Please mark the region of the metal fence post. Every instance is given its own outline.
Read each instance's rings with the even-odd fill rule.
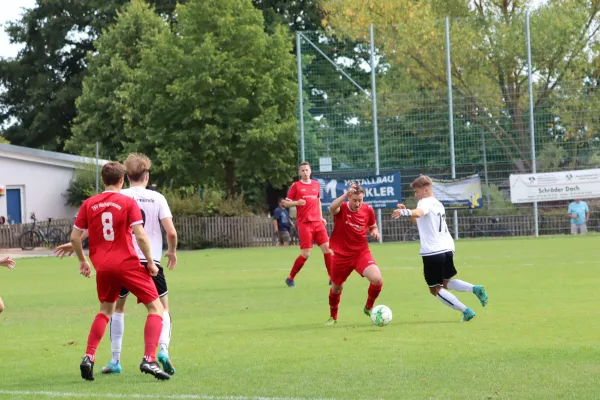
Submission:
[[[446,45],[446,63],[447,75],[448,97],[449,128],[450,140],[451,172],[453,180],[456,178],[455,157],[454,134],[453,107],[452,83],[451,66],[450,39],[449,18],[446,16],[445,23]],[[458,229],[458,219],[457,210],[453,210],[454,230],[454,236],[455,240],[459,238]]]
[[[529,106],[530,119],[529,117],[530,133],[531,157],[532,173],[536,175],[536,165],[535,142],[534,106],[533,100],[532,77],[531,49],[530,30],[530,15],[528,10],[526,13],[526,30],[527,52],[528,76]],[[537,201],[533,203],[534,205],[534,225],[535,237],[539,237],[538,216],[538,206]]]

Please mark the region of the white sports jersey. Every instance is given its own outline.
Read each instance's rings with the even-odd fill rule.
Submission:
[[[421,246],[420,255],[425,256],[437,254],[455,250],[454,240],[449,232],[446,222],[445,208],[435,197],[427,197],[418,202],[417,207],[423,211],[424,215],[417,219],[417,223]]]
[[[165,198],[162,194],[140,187],[130,187],[119,192],[136,200],[142,212],[144,223],[144,229],[151,245],[151,252],[155,262],[160,262],[163,249],[163,238],[161,230],[161,220],[165,218],[172,218],[172,214]],[[134,239],[133,243],[137,254],[141,261],[146,261],[145,257]]]

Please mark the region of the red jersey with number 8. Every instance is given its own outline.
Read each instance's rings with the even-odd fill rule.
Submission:
[[[82,204],[74,224],[75,229],[88,230],[89,236],[89,256],[94,267],[98,271],[114,269],[140,268],[140,262],[135,250],[132,239],[132,226],[143,223],[141,211],[136,201],[128,196],[115,192],[104,192],[88,199]]]

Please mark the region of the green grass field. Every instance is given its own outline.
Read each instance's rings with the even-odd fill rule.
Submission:
[[[182,252],[177,270],[167,272],[173,323],[173,335],[170,352],[178,372],[169,382],[158,382],[138,371],[143,351],[144,307],[128,301],[121,376],[102,376],[98,370],[110,359],[110,342],[108,330],[97,355],[96,382],[81,380],[78,366],[84,352],[89,326],[98,309],[94,280],[80,277],[76,259],[60,260],[52,258],[20,259],[16,271],[1,270],[0,292],[7,309],[0,317],[1,350],[0,398],[135,398],[176,399],[551,399],[598,399],[596,380],[600,372],[600,350],[598,237],[559,237],[555,238],[457,241],[456,265],[461,279],[486,286],[491,300],[484,310],[472,293],[454,293],[478,314],[472,322],[460,323],[461,314],[446,307],[428,293],[422,274],[417,244],[391,244],[371,246],[384,277],[384,287],[377,304],[389,305],[395,315],[391,325],[379,329],[362,313],[368,282],[355,274],[350,277],[342,297],[338,326],[326,328],[329,289],[321,255],[317,248],[296,280],[296,289],[287,288],[283,282],[299,248],[279,248]]]

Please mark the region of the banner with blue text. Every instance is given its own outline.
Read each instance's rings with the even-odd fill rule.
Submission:
[[[347,190],[351,183],[359,183],[365,190],[365,194],[364,201],[374,208],[395,208],[398,203],[401,203],[401,178],[400,173],[393,173],[391,174],[371,176],[360,178],[353,178],[327,179],[314,177],[320,184],[321,190],[320,194],[323,208],[328,208],[335,198],[339,197]]]
[[[480,175],[478,173],[455,179],[438,179],[432,177],[433,185],[433,195],[448,209],[469,209],[482,208],[483,206],[481,182]]]

